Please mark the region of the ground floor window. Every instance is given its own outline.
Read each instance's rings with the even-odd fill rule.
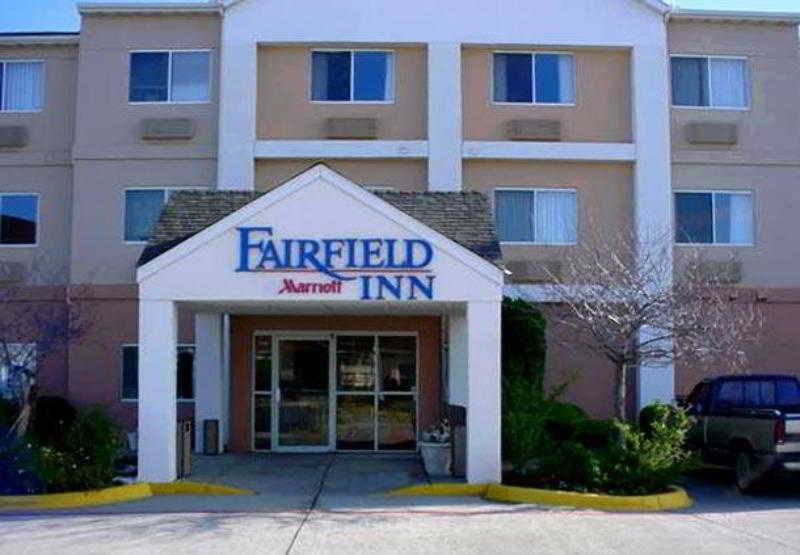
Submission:
[[[341,450],[415,450],[417,441],[417,384],[418,374],[417,337],[413,334],[347,334],[305,338],[257,333],[253,339],[253,447],[256,451],[277,448],[297,449],[334,448]]]
[[[194,401],[194,367],[195,347],[191,345],[179,345],[177,355],[177,389],[176,393],[178,401]],[[138,345],[123,345],[122,353],[121,399],[125,401],[138,401]]]

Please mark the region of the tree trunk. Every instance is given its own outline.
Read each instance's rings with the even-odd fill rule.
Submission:
[[[617,365],[616,372],[615,395],[615,405],[616,417],[621,421],[626,421],[626,406],[627,374],[628,366],[625,362]]]

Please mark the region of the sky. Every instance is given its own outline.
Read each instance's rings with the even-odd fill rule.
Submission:
[[[75,7],[76,0],[0,0],[0,32],[19,31],[77,31],[79,23]],[[800,11],[800,0],[676,0],[679,7],[693,9],[742,10],[749,11]]]

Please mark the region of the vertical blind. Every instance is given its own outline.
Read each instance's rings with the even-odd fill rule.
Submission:
[[[512,242],[532,242],[550,244],[568,244],[575,243],[577,239],[577,194],[573,191],[550,191],[537,190],[533,191],[496,191],[496,216],[498,231],[501,241]]]
[[[2,93],[2,100],[0,104],[2,110],[17,111],[33,111],[43,109],[43,62],[5,62],[0,64],[0,93]]]
[[[716,107],[740,108],[749,106],[749,92],[746,60],[735,58],[676,57],[671,61],[673,104],[677,106]]]

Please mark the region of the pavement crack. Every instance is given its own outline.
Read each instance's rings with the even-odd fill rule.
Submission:
[[[693,514],[692,517],[728,530],[742,534],[758,540],[770,542],[796,553],[800,553],[797,546],[787,543],[781,541],[769,536],[742,529],[739,527],[733,527],[713,519],[697,514]]]
[[[336,453],[332,453],[327,465],[321,476],[317,489],[310,505],[303,518],[303,519],[295,532],[289,545],[286,551],[286,555],[290,554],[298,538],[300,533],[309,519],[311,515],[316,508],[323,489],[324,487],[327,476],[333,464],[336,457]]]

